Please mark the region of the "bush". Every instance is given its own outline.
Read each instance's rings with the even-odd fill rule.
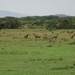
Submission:
[[[70,45],[75,45],[75,41],[73,41],[68,44]]]
[[[73,62],[73,66],[75,67],[75,62]]]

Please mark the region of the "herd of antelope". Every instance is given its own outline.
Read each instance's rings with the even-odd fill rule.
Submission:
[[[47,34],[44,34],[43,36],[33,33],[34,37],[37,39],[43,38],[44,39],[50,38],[51,39],[57,39],[59,34],[55,34],[49,37]],[[30,34],[26,34],[24,37],[26,40]],[[70,38],[74,38],[75,34],[74,32],[74,34],[70,36]]]
[[[33,34],[36,39],[40,38],[38,39],[42,38],[45,39],[49,38],[47,34],[44,34],[43,36],[33,33]],[[58,34],[51,36],[51,39],[55,39],[53,38],[57,39],[58,35]],[[28,38],[29,34],[26,34],[24,37],[25,39]]]

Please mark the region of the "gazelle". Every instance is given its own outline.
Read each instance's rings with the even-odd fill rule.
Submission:
[[[51,36],[51,39],[55,38],[56,40],[58,36],[58,33],[57,35]]]
[[[73,38],[75,36],[73,35],[70,37]]]
[[[23,37],[25,38],[28,38],[29,34],[27,34]]]
[[[45,39],[49,37],[45,34],[43,37]]]
[[[71,37],[72,38],[75,36],[75,32]]]
[[[41,38],[41,36],[39,35],[34,34],[35,38]]]
[[[75,32],[74,35],[75,37]]]

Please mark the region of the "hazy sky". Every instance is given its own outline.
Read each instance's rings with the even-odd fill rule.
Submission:
[[[75,16],[75,0],[0,0],[0,10],[5,10],[15,12],[21,13],[29,15],[48,15],[61,14],[65,14],[73,16]]]

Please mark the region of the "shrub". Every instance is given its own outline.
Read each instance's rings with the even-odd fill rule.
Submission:
[[[73,42],[67,43],[70,45],[75,45],[75,41],[71,41]]]
[[[62,41],[67,41],[67,39],[65,38],[61,38]]]
[[[75,62],[73,62],[73,66],[75,67]]]
[[[52,45],[48,45],[47,47],[52,47]]]

